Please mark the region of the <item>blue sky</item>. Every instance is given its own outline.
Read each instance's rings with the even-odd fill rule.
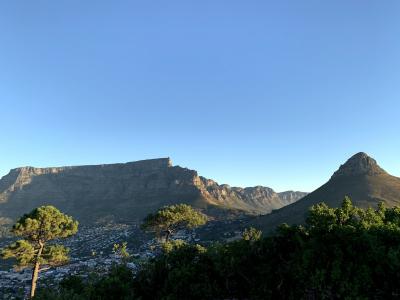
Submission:
[[[6,174],[10,168],[27,165],[39,167],[120,162],[170,156],[175,164],[198,170],[200,174],[223,183],[240,186],[267,185],[279,191],[290,189],[311,191],[325,182],[341,163],[356,152],[365,151],[377,159],[381,166],[394,175],[400,176],[400,1],[228,1],[208,0],[196,1],[16,1],[0,2],[0,123],[2,135],[0,150],[0,175]]]

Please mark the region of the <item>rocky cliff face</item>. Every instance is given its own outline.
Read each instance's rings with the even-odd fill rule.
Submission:
[[[15,218],[37,206],[48,204],[54,205],[69,214],[84,222],[94,222],[105,218],[122,219],[138,219],[164,205],[175,203],[184,202],[203,209],[214,207],[243,210],[248,213],[264,214],[304,197],[305,193],[295,192],[275,193],[272,189],[264,187],[242,188],[229,187],[228,185],[219,185],[214,181],[198,176],[196,171],[177,166],[173,166],[169,158],[162,158],[119,164],[50,168],[40,168],[26,167],[14,169],[0,180],[0,217]]]

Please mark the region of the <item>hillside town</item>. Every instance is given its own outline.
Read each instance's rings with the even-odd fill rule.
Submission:
[[[154,257],[161,251],[160,246],[161,239],[153,236],[142,231],[137,223],[127,224],[117,224],[112,223],[100,226],[81,226],[77,234],[63,241],[62,244],[70,249],[70,260],[68,264],[56,267],[45,269],[40,272],[39,283],[42,286],[51,286],[56,284],[67,276],[74,275],[86,277],[92,274],[101,275],[107,273],[113,265],[124,263],[132,270],[134,274],[139,270],[140,266],[148,260]],[[172,239],[177,240],[183,240],[189,243],[201,243],[208,244],[212,242],[207,238],[213,237],[215,233],[226,227],[227,230],[221,234],[221,238],[228,241],[240,236],[240,230],[230,231],[227,229],[237,227],[243,220],[226,220],[224,221],[211,221],[201,228],[194,230],[179,230],[173,235]],[[19,270],[14,268],[10,265],[3,265],[0,271],[0,299],[15,299],[28,294],[30,287],[32,272],[30,268]],[[121,256],[120,256],[113,251],[113,245],[127,243],[127,251],[129,254],[129,260],[124,262]],[[11,241],[9,239],[0,241],[0,248]],[[232,226],[235,222],[237,226]]]

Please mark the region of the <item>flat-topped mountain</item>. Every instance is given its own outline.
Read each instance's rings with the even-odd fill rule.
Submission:
[[[0,180],[0,217],[14,219],[24,213],[40,205],[50,204],[73,216],[82,222],[92,222],[110,218],[125,220],[136,220],[164,205],[183,202],[204,209],[213,208],[241,210],[246,213],[266,214],[273,210],[294,202],[307,194],[300,192],[291,192],[277,193],[266,187],[237,188],[226,185],[219,185],[215,181],[199,176],[196,171],[172,165],[170,158],[162,158],[117,164],[46,168],[25,167],[13,169]]]
[[[369,207],[376,207],[379,202],[384,202],[387,207],[400,206],[400,178],[390,175],[378,165],[376,161],[365,153],[360,152],[354,155],[334,173],[328,182],[316,190],[295,203],[284,207],[267,216],[263,216],[257,219],[254,224],[266,231],[274,230],[277,225],[284,223],[295,224],[300,224],[304,222],[306,214],[310,206],[323,202],[332,207],[338,207],[341,203],[345,196],[350,196],[355,206],[364,208]]]

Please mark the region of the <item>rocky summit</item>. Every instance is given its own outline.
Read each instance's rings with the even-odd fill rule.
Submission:
[[[380,167],[376,161],[365,153],[361,152],[356,154],[346,161],[333,175],[330,180],[319,188],[298,201],[275,211],[267,216],[263,216],[254,221],[254,225],[259,227],[266,231],[270,231],[276,228],[280,223],[299,224],[304,222],[308,210],[311,206],[324,201],[329,207],[338,207],[341,203],[345,196],[349,196],[353,201],[354,205],[362,208],[375,207],[382,201],[387,207],[400,206],[400,178],[390,175]]]
[[[196,171],[172,165],[170,158],[160,158],[126,163],[84,166],[44,168],[25,167],[13,169],[0,180],[0,218],[12,220],[38,206],[50,204],[71,215],[81,222],[94,222],[110,220],[137,220],[162,206],[177,203],[188,203],[196,207],[206,210],[237,210],[250,214],[266,214],[285,205],[292,203],[303,197],[306,193],[290,191],[276,194],[271,188],[261,186],[246,188],[231,187],[227,185],[220,185],[214,181],[200,176]]]
[[[345,164],[341,165],[339,169],[333,174],[332,179],[349,176],[367,175],[371,176],[383,174],[388,174],[377,164],[376,160],[370,157],[364,152],[360,152],[351,157]]]

